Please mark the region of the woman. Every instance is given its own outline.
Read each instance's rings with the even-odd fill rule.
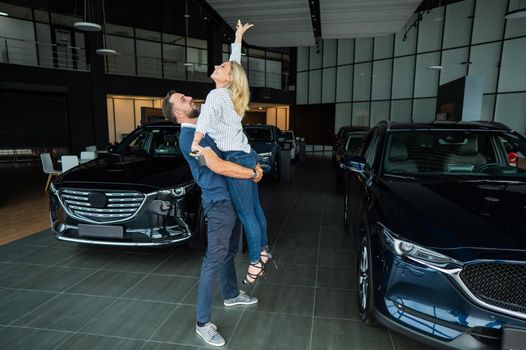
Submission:
[[[249,108],[250,91],[246,74],[241,64],[241,46],[243,34],[254,25],[247,23],[243,25],[238,21],[235,41],[232,45],[232,52],[229,61],[215,67],[211,77],[217,87],[209,93],[201,110],[192,146],[192,151],[198,153],[203,149],[198,145],[206,132],[214,140],[225,159],[246,167],[254,169],[258,160],[258,156],[251,148],[243,131],[241,121],[245,113]],[[249,253],[250,264],[246,276],[243,281],[244,284],[254,284],[265,272],[265,267],[268,262],[273,259],[268,249],[267,228],[266,219],[260,204],[257,184],[249,180],[226,178],[233,203],[239,218],[244,227]]]

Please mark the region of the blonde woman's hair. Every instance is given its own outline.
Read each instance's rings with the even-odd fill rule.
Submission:
[[[244,117],[246,111],[249,110],[250,92],[248,81],[246,74],[242,66],[238,62],[231,61],[231,82],[228,88],[231,92],[232,99],[236,113],[242,118]]]

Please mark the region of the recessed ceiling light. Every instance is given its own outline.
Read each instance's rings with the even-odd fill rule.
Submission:
[[[434,70],[441,70],[443,67],[440,65],[431,65],[427,67],[427,69]]]
[[[264,108],[262,107],[258,107],[259,110],[262,110]]]

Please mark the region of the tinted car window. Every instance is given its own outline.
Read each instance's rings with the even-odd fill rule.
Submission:
[[[283,133],[286,139],[289,140],[294,140],[294,138],[292,132],[287,131]]]
[[[115,149],[115,153],[156,156],[165,155],[177,155],[181,153],[178,143],[180,129],[175,127],[146,127],[137,130],[125,138]]]
[[[370,142],[366,147],[364,156],[366,160],[367,164],[369,164],[369,166],[373,166],[373,164],[375,157],[379,139],[379,135],[378,131],[375,131]]]
[[[357,152],[360,148],[364,140],[364,135],[366,134],[347,134],[346,136],[345,149],[345,153],[349,153],[351,154]]]
[[[387,140],[386,155],[384,159],[384,170],[389,173],[436,174],[453,176],[490,177],[503,177],[507,178],[514,177],[526,178],[526,170],[517,168],[511,160],[513,156],[523,158],[526,154],[526,141],[514,134],[500,131],[486,131],[442,130],[437,131],[421,130],[391,132]]]
[[[245,128],[244,130],[247,137],[249,141],[266,142],[273,142],[272,135],[270,128]]]

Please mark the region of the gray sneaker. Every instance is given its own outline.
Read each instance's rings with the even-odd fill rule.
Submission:
[[[196,333],[202,337],[205,342],[213,346],[221,346],[225,345],[225,340],[217,330],[217,327],[213,323],[209,322],[202,327],[199,327],[196,323]]]
[[[247,295],[244,291],[240,290],[238,296],[228,299],[224,300],[224,305],[227,306],[245,305],[249,305],[256,304],[259,300],[255,297],[251,297]]]

